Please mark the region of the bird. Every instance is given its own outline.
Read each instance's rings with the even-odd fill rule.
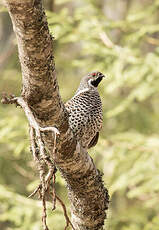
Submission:
[[[78,141],[79,141],[83,148],[87,148],[88,149],[95,146],[97,144],[99,136],[99,131],[100,131],[102,127],[103,119],[102,104],[100,96],[97,89],[99,84],[103,78],[104,77],[105,77],[102,73],[98,71],[94,71],[94,72],[89,73],[81,79],[79,86],[76,91],[74,96],[69,100],[65,103],[66,111],[67,109],[68,115],[69,125],[73,133]]]

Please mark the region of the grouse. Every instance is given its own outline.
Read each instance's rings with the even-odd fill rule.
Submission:
[[[90,148],[96,145],[98,141],[99,133],[102,127],[103,120],[102,109],[102,104],[97,88],[104,76],[101,72],[95,71],[83,77],[77,90],[75,94],[65,105],[69,115],[69,125],[77,139],[81,144],[84,148]]]

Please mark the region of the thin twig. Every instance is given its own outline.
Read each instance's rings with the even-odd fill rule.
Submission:
[[[69,225],[70,224],[73,230],[75,230],[75,229],[68,216],[67,213],[66,207],[62,200],[56,195],[56,199],[58,200],[62,207],[64,212],[64,214],[66,221],[66,225],[64,230],[66,230]]]
[[[46,209],[45,195],[46,187],[45,178],[44,161],[39,155],[39,151],[43,150],[44,151],[42,148],[38,151],[37,150],[37,146],[38,146],[36,142],[36,130],[32,127],[31,126],[30,131],[31,147],[34,159],[38,165],[39,174],[40,176],[41,186],[37,186],[39,187],[29,196],[35,195],[38,190],[39,190],[39,194],[41,199],[42,199],[43,212],[42,217],[43,228],[44,230],[48,230],[48,229],[46,221],[47,216]],[[45,154],[45,152],[42,153]]]
[[[56,193],[55,186],[56,176],[57,175],[53,174],[53,181],[52,194],[52,210],[55,210],[56,208]]]
[[[2,103],[6,104],[10,104],[14,103],[18,106],[19,105],[22,107],[28,120],[30,127],[30,135],[31,149],[33,156],[34,159],[38,167],[40,177],[40,181],[41,183],[33,192],[29,197],[30,197],[34,196],[38,191],[39,193],[40,199],[42,200],[43,212],[42,217],[43,229],[45,230],[49,230],[47,226],[46,220],[47,216],[46,209],[46,201],[45,197],[48,190],[50,194],[50,185],[52,177],[53,179],[53,184],[52,199],[53,209],[55,209],[56,198],[55,187],[55,177],[56,169],[51,156],[47,155],[44,142],[42,138],[41,132],[51,131],[54,136],[54,142],[53,153],[55,153],[56,147],[56,138],[59,133],[58,129],[54,127],[40,127],[36,120],[35,119],[33,114],[26,101],[21,97],[10,96],[10,98],[9,98],[5,95],[4,94],[2,101]],[[46,176],[45,175],[45,166],[47,166],[48,170],[48,172]]]
[[[40,189],[41,185],[40,185],[27,197],[29,198],[33,197],[35,194],[36,196],[36,194]]]
[[[66,230],[69,225],[71,225],[72,229],[75,230],[75,229],[72,223],[69,218],[68,214],[67,213],[66,207],[62,200],[55,194],[56,198],[59,202],[61,205],[63,209],[64,214],[66,221],[66,225],[64,229],[65,230]],[[41,184],[40,184],[29,197],[29,198],[35,195],[36,195],[37,191],[38,193],[39,191],[42,196],[41,192],[41,188],[42,188]]]

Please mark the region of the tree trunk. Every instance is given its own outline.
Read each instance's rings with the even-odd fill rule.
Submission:
[[[65,179],[67,184],[68,192],[71,205],[72,224],[76,230],[96,230],[102,229],[106,215],[105,210],[108,209],[109,198],[107,190],[104,188],[102,180],[101,173],[96,168],[86,149],[83,149],[74,137],[68,123],[68,115],[64,105],[59,94],[59,90],[56,76],[52,45],[53,45],[53,40],[49,32],[47,21],[41,0],[5,0],[12,21],[18,44],[19,56],[22,71],[23,83],[22,96],[33,112],[36,119],[41,127],[54,126],[58,128],[60,135],[57,139],[57,143],[56,150],[53,156],[56,165]],[[46,134],[45,139],[50,152],[52,152],[54,141],[52,135]]]

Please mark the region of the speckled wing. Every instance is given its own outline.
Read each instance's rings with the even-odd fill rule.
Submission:
[[[87,147],[88,148],[92,147],[96,144],[98,140],[99,132],[102,126],[102,106],[101,102],[100,97],[97,91],[87,91],[76,95],[65,104],[67,110],[69,114],[69,124],[73,132],[76,136],[79,141],[81,141],[83,147]]]

